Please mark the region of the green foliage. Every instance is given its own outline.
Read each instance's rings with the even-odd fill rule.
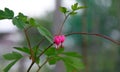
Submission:
[[[83,57],[81,55],[75,52],[65,52],[61,53],[67,56],[79,58]]]
[[[12,20],[13,24],[17,26],[17,27],[21,29],[25,28],[25,27],[27,20],[27,16],[26,16],[21,13],[19,13],[18,16],[14,17]]]
[[[23,29],[25,30],[25,34],[28,44],[29,44],[28,47],[14,47],[16,50],[27,54],[31,57],[32,62],[36,63],[40,69],[42,65],[40,67],[39,65],[40,59],[39,57],[43,54],[45,54],[47,56],[49,64],[51,65],[53,64],[57,64],[55,63],[61,60],[63,61],[66,67],[66,71],[69,72],[78,71],[84,67],[82,62],[81,61],[81,57],[78,53],[74,52],[65,52],[63,47],[62,49],[61,47],[56,49],[55,47],[51,47],[53,44],[53,39],[52,41],[53,36],[51,34],[49,30],[48,30],[40,24],[39,24],[34,20],[36,19],[30,18],[29,18],[23,14],[21,13],[20,13],[16,16],[14,18],[14,13],[13,11],[8,9],[9,8],[5,8],[5,10],[0,10],[0,20],[3,19],[12,19],[13,24],[19,28],[19,29]],[[31,27],[35,27],[41,35],[45,37],[51,44],[52,42],[52,45],[48,47],[48,48],[44,50],[40,50],[39,47],[39,45],[37,45],[33,47],[29,48],[31,43],[29,42],[31,42],[29,38],[29,35],[27,35],[27,30]],[[5,69],[4,67],[4,72],[8,72],[11,67],[19,60],[23,57],[20,53],[13,51],[15,52],[5,54],[4,56],[3,54],[4,59],[11,61],[12,61]],[[71,10],[72,9],[70,12],[67,8],[64,7],[60,7],[60,11],[66,16],[65,19],[66,20],[69,15],[74,15],[78,13],[76,11],[85,7],[81,6],[78,6],[78,3],[75,3],[75,4],[71,6]],[[29,69],[33,66],[31,65]],[[63,25],[65,22],[64,20]],[[30,70],[26,71],[29,72],[29,71]],[[44,62],[43,65],[45,64]]]
[[[61,58],[63,61],[66,67],[66,71],[69,72],[75,72],[73,71],[77,72],[75,71],[79,72],[82,68],[83,70],[84,66],[80,58],[70,57],[65,57],[67,56]]]
[[[80,9],[87,8],[84,6],[79,6],[78,3],[76,3],[72,5],[71,8],[73,10],[69,11],[66,7],[60,7],[60,11],[66,15],[66,14],[69,15],[74,15],[78,13],[76,11]]]
[[[71,6],[71,9],[74,11],[80,9],[78,7],[78,3],[75,3],[75,4]]]
[[[10,64],[9,63],[7,67],[6,65],[6,69],[5,67],[3,71],[6,72],[8,72],[10,69],[18,60],[16,60],[12,61]]]
[[[57,56],[63,52],[64,52],[64,48],[55,49],[57,48],[54,47],[52,47],[48,49],[45,53],[48,57],[52,57]]]
[[[4,59],[8,60],[12,60],[13,61],[4,68],[4,72],[8,72],[11,67],[20,59],[23,57],[20,53],[16,52],[11,52],[13,53],[8,53],[4,55],[3,54]]]
[[[32,26],[36,26],[36,21],[32,18],[29,19],[29,24]]]
[[[8,53],[4,55],[3,54],[4,59],[9,60],[17,60],[23,57],[20,53],[16,52],[11,52],[13,53]]]
[[[37,28],[41,35],[45,36],[46,39],[52,43],[52,36],[50,32],[44,27],[41,25],[40,24]]]
[[[21,48],[22,47],[13,47],[17,50],[25,53],[28,54],[30,54],[30,49],[25,47]]]
[[[66,52],[65,53],[64,48],[61,48],[57,49],[53,47],[51,48],[50,48],[44,53],[51,59],[48,61],[50,65],[55,64],[57,63],[55,62],[62,60],[64,63],[66,67],[67,71],[68,72],[73,72],[73,70],[78,71],[79,71],[79,70],[84,68],[84,66],[81,60],[81,57],[78,53],[74,52]]]
[[[62,7],[61,6],[59,10],[63,13],[65,14],[69,12],[67,9],[68,8]]]
[[[3,10],[0,10],[0,20],[3,19],[12,19],[14,16],[14,12],[11,10],[7,8],[5,8],[3,12]]]

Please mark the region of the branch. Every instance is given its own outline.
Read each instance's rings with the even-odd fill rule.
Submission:
[[[30,48],[30,52],[32,61],[34,61],[34,55],[30,42],[27,32],[27,31],[28,30],[24,29],[25,36],[27,41],[28,47]]]
[[[31,60],[32,58],[32,62],[27,71],[28,72],[29,72],[32,67],[33,66],[35,62],[34,55],[30,42],[29,37],[27,33],[28,28],[26,29],[24,29],[24,33],[27,41],[28,46],[30,49],[31,58],[30,56]]]
[[[108,40],[116,44],[120,45],[120,42],[112,39],[112,38],[109,37],[101,34],[93,33],[80,32],[73,32],[65,35],[66,36],[77,34],[88,35],[90,35],[97,36]]]
[[[40,42],[36,45],[35,56],[35,60],[38,52],[38,49],[40,45],[45,39],[45,38],[41,39]]]
[[[38,58],[46,52],[54,43],[53,43],[49,45],[43,52],[39,54]]]
[[[63,26],[68,17],[69,17],[70,13],[67,15],[65,15],[65,18],[59,30],[58,35],[61,34]]]
[[[49,58],[47,58],[47,60],[40,66],[39,67],[37,71],[35,72],[39,72],[39,71],[49,60]]]
[[[35,62],[32,62],[27,71],[28,72],[29,72],[32,67],[33,66]]]

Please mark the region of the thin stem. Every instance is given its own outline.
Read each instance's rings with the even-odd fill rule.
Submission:
[[[35,62],[32,62],[27,71],[28,72],[29,72],[32,67],[33,66]]]
[[[32,29],[32,26],[31,26],[30,26],[24,30],[28,31],[31,27]]]
[[[45,39],[46,38],[42,38],[38,44],[36,45],[37,47],[37,49],[40,45]]]
[[[37,72],[39,72],[42,67],[49,61],[49,58],[47,58],[47,60],[38,68]]]
[[[101,37],[110,41],[116,44],[120,45],[120,42],[118,41],[116,41],[109,37],[101,34],[93,33],[80,32],[74,32],[67,34],[64,36],[74,35],[72,34],[77,34],[88,35],[92,35],[96,36]]]
[[[27,33],[28,28],[26,29],[24,29],[25,36],[27,41],[28,46],[30,49],[30,51],[32,62],[27,71],[28,72],[29,72],[32,67],[33,66],[35,62],[34,55],[31,45],[28,34]]]
[[[41,39],[40,41],[36,46],[35,55],[35,59],[36,61],[38,50],[38,49],[40,45],[44,40],[46,38]]]
[[[33,62],[34,60],[34,55],[30,42],[27,32],[28,31],[24,29],[25,36],[27,41],[28,47],[30,48],[31,58]]]
[[[65,18],[59,30],[58,35],[60,35],[62,31],[63,25],[64,27],[65,22],[69,16],[70,14],[70,13],[67,15],[65,15]]]
[[[38,58],[44,54],[54,43],[50,44],[42,53],[38,54],[40,55],[36,58]]]

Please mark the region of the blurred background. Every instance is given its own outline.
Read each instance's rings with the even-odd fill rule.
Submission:
[[[53,35],[55,34],[59,26],[62,22],[64,18],[63,17],[62,13],[59,12],[59,6],[64,6],[68,8],[73,4],[77,2],[82,6],[86,6],[88,8],[84,9],[81,9],[78,13],[77,15],[69,17],[66,22],[63,29],[63,33],[66,34],[72,32],[80,32],[97,33],[105,35],[110,37],[114,39],[115,40],[120,41],[120,0],[28,0],[0,0],[0,9],[4,9],[5,7],[9,8],[14,11],[16,16],[19,12],[21,12],[26,15],[34,18],[38,21],[37,22],[41,24],[51,31]],[[85,69],[81,72],[119,72],[120,70],[120,46],[113,43],[105,39],[93,36],[77,35],[72,35],[68,37],[67,38],[64,44],[65,46],[65,50],[68,51],[75,51],[79,53],[83,56],[83,61],[85,65]],[[14,26],[12,24],[10,20],[1,20],[0,23],[0,72],[2,72],[3,68],[10,62],[4,60],[2,56],[4,54],[12,51],[14,46],[15,47],[22,46],[22,45],[26,45],[24,36],[23,32],[18,29]],[[30,61],[25,58],[19,61],[10,71],[11,72],[25,72],[30,64]],[[64,66],[62,62],[58,62],[56,65],[52,66],[47,65],[43,67],[42,71],[40,72],[65,72],[65,70]],[[37,40],[41,39],[41,37],[39,33],[34,29],[32,29],[28,32],[32,33],[29,35],[32,41],[33,46],[36,42],[40,42]],[[33,67],[32,70],[34,71],[36,67]],[[45,46],[45,44],[42,45]]]

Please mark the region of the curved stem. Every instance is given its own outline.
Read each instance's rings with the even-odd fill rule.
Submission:
[[[40,55],[36,58],[38,58],[44,54],[54,43],[50,44],[42,53],[38,54]]]
[[[31,56],[30,57],[32,60],[32,62],[27,71],[28,72],[29,72],[32,67],[33,66],[35,62],[34,55],[31,45],[28,34],[27,33],[28,28],[26,29],[24,29],[25,36],[27,41],[28,47],[29,47]]]
[[[33,66],[35,62],[32,62],[27,71],[28,72],[29,72],[32,67]]]
[[[41,66],[39,66],[38,70],[35,72],[39,72],[42,67],[49,61],[49,57]]]
[[[65,15],[65,18],[59,30],[58,35],[60,35],[62,31],[63,25],[64,27],[65,22],[69,16],[70,14],[70,13],[67,15]]]
[[[72,34],[77,34],[88,35],[92,35],[96,36],[101,37],[110,41],[116,44],[120,45],[120,42],[112,39],[112,38],[109,37],[101,34],[93,33],[80,32],[74,32],[67,34],[64,36],[74,35]]]
[[[38,49],[40,45],[45,39],[44,37],[43,39],[41,39],[39,43],[36,45],[35,55],[35,59],[36,61],[38,50]]]
[[[28,47],[30,48],[30,52],[32,61],[34,61],[34,55],[30,42],[27,32],[28,31],[24,29],[25,36],[27,41]]]

